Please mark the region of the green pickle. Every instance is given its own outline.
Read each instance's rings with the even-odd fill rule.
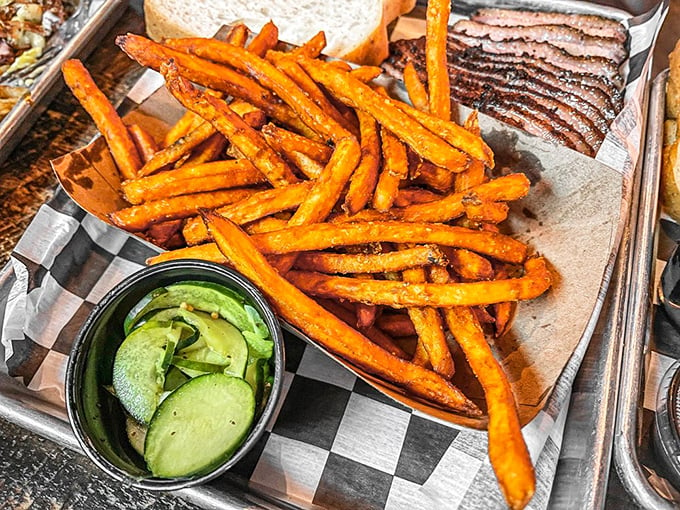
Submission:
[[[144,458],[153,476],[164,478],[198,475],[208,471],[230,458],[246,438],[256,417],[260,414],[266,402],[271,381],[273,343],[268,328],[259,313],[237,292],[218,284],[200,281],[188,281],[153,290],[128,312],[124,322],[125,339],[117,351],[113,369],[113,392],[127,413],[126,429],[133,448]]]

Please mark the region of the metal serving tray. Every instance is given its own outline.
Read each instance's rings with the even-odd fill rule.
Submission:
[[[89,54],[106,32],[105,25],[116,21],[126,9],[129,0],[96,0],[92,2],[83,0],[75,14],[51,38],[59,39],[58,44],[63,46],[57,54],[49,60],[45,67],[29,86],[29,91],[0,122],[0,162],[4,161],[44,111],[49,103],[57,94],[63,84],[61,77],[61,66],[64,61],[77,56],[82,57]]]
[[[663,138],[663,126],[665,103],[665,87],[668,77],[668,71],[663,71],[653,81],[648,119],[648,133],[647,137],[638,216],[632,232],[634,249],[629,262],[625,300],[627,308],[626,325],[622,339],[624,348],[619,391],[620,396],[616,419],[614,450],[617,472],[625,488],[641,507],[652,509],[678,508],[680,500],[666,499],[649,480],[652,469],[658,468],[651,450],[649,438],[643,434],[643,403],[645,380],[649,375],[648,368],[650,352],[652,348],[654,311],[653,307],[655,266],[657,247],[658,209],[657,211]]]

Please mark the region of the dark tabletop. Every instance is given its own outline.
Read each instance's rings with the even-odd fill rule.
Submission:
[[[84,457],[14,425],[0,420],[0,509],[54,508],[69,509],[102,509],[111,508],[142,509],[195,508],[171,495],[155,495],[124,487],[106,478]],[[0,200],[4,206],[0,208],[0,267],[41,204],[52,195],[56,182],[48,161],[85,144],[95,133],[94,126],[69,93],[64,91],[58,96],[9,158],[0,168]],[[99,46],[85,62],[97,82],[114,103],[121,99],[143,71],[114,46],[113,39],[118,34],[128,32],[143,33],[144,29],[139,0],[135,0],[118,22],[114,24]],[[669,65],[667,56],[680,36],[680,0],[670,0],[671,7],[655,51],[654,75]],[[633,504],[622,489],[616,475],[612,471],[607,508],[631,508]],[[611,0],[606,3],[620,6],[629,11],[640,10],[645,2]]]

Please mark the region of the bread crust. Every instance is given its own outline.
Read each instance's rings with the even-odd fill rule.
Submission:
[[[358,64],[369,65],[378,65],[388,56],[388,41],[387,26],[399,16],[413,9],[417,0],[383,0],[382,19],[376,21],[376,27],[373,32],[352,48],[349,48],[342,52],[332,55]],[[157,41],[167,38],[206,36],[211,34],[198,34],[186,28],[181,24],[181,20],[167,16],[153,1],[144,1],[144,10],[147,35],[152,39]]]

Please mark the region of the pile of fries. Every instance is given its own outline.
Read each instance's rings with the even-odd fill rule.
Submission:
[[[136,125],[126,126],[77,60],[64,64],[64,78],[105,137],[123,180],[122,190],[130,206],[111,214],[113,224],[144,236],[167,250],[149,263],[181,258],[200,258],[230,265],[252,280],[267,296],[281,317],[348,362],[399,387],[412,396],[468,416],[481,416],[481,410],[450,382],[455,370],[453,352],[460,348],[485,392],[488,416],[489,454],[505,498],[511,508],[523,508],[534,493],[534,472],[522,435],[512,388],[486,341],[486,334],[500,336],[508,329],[515,302],[540,296],[551,285],[551,276],[542,257],[528,255],[528,246],[499,232],[498,224],[508,216],[508,202],[527,195],[530,181],[521,173],[489,180],[486,170],[494,166],[494,155],[481,137],[475,112],[461,125],[451,121],[445,58],[445,38],[448,1],[428,3],[428,87],[418,81],[413,69],[406,69],[405,82],[412,106],[391,98],[374,81],[381,69],[323,60],[324,33],[290,52],[281,51],[276,27],[270,23],[248,42],[248,28],[236,25],[225,39],[176,39],[157,43],[132,33],[118,37],[117,44],[133,59],[164,74],[168,89],[187,110],[162,140],[155,140]]]

